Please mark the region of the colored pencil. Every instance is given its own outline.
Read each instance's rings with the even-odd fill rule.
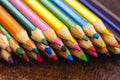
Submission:
[[[79,51],[83,50],[80,48],[78,43],[77,42],[75,43],[69,42],[71,41],[62,40],[65,45],[70,48],[74,49],[78,51]]]
[[[118,41],[119,43],[120,41],[120,35],[114,31],[111,27],[106,24],[105,23],[106,26],[110,31],[111,32],[113,33],[115,37]]]
[[[50,13],[52,13],[60,20],[67,26],[73,36],[77,38],[87,40],[88,38],[87,37],[80,26],[73,20],[61,10],[55,5],[51,2],[49,1],[51,0],[37,0],[42,4],[50,11],[52,12]]]
[[[2,27],[4,26],[0,25],[0,29],[6,36],[9,44],[13,51],[21,55],[22,54],[24,53],[17,41],[5,30],[6,29]]]
[[[30,47],[32,47],[32,43],[31,43],[29,38],[26,32],[20,25],[21,24],[18,24],[12,16],[0,5],[0,15],[1,19],[0,17],[0,23],[5,27],[3,28],[7,28],[6,29],[17,41],[22,43]]]
[[[21,45],[21,46],[29,51],[36,52],[34,53],[39,54],[39,52],[35,44],[31,39],[30,42],[31,40],[31,44],[33,47],[32,48],[26,45],[22,44]]]
[[[98,57],[98,53],[97,55],[96,50],[95,48],[90,40],[90,39],[87,41],[82,40],[78,39],[77,40],[78,44],[84,49],[86,50],[84,51],[86,51],[91,55],[96,58]]]
[[[89,0],[93,3],[106,13],[110,16],[116,21],[119,23],[120,23],[120,17],[115,14],[106,7],[100,2],[96,0]]]
[[[29,58],[28,58],[27,54],[23,48],[21,48],[23,52],[23,54],[22,55],[18,55],[16,52],[16,55],[22,59],[23,59],[27,62],[29,62]]]
[[[2,58],[3,59],[8,62],[13,64],[14,62],[13,58],[12,58],[11,54],[9,54],[6,50],[2,49],[0,51],[0,55]]]
[[[111,34],[108,30],[100,19],[90,11],[80,3],[76,0],[72,0],[68,1],[70,0],[65,0],[66,4],[67,3],[73,8],[81,15],[85,18],[93,25],[94,25],[95,28],[97,32],[109,35],[111,35]],[[100,27],[102,28],[99,28]]]
[[[98,7],[93,4],[88,0],[81,0],[79,1],[83,4],[93,12],[98,16],[105,22],[115,31],[119,34],[120,34],[120,27],[119,29],[120,25],[118,24],[111,18],[106,14],[101,11]],[[86,9],[85,6],[84,9]],[[99,27],[98,28],[100,31]],[[99,24],[98,26],[100,26]],[[79,2],[79,4],[80,4],[80,3]],[[76,4],[75,3],[75,5],[76,5]],[[84,12],[84,14],[85,14],[85,13]],[[92,18],[93,18],[93,17],[92,16]]]
[[[59,48],[55,46],[57,45],[51,44],[50,44],[54,49],[57,54],[63,58],[64,58],[70,61],[74,61],[73,60],[72,56],[69,50],[68,49],[67,47],[65,51],[60,51],[62,50],[58,49]]]
[[[82,50],[80,51],[78,51],[74,49],[69,49],[72,55],[86,62],[88,61],[88,60],[85,54]]]
[[[99,37],[99,36],[93,26],[84,18],[76,12],[74,11],[76,10],[74,10],[69,6],[62,0],[50,0],[60,8],[62,9],[60,10],[62,10],[68,15],[81,26],[86,34],[87,35],[94,38],[98,39]]]
[[[80,40],[81,39],[76,39],[79,45],[83,48],[90,51],[96,51],[95,48],[89,38],[88,41]]]
[[[38,44],[42,46],[39,48],[41,51],[48,53],[46,54],[52,54],[52,49],[51,51],[50,47],[40,43],[36,43],[34,44]]]
[[[67,48],[64,44],[60,38],[58,38],[61,44],[61,46],[57,46],[59,45],[53,43],[49,43],[50,46],[58,50],[65,52],[67,51]]]
[[[95,46],[97,52],[104,55],[109,56],[110,56],[110,54],[107,48],[104,48]]]
[[[4,49],[10,53],[11,53],[11,49],[9,43],[5,34],[0,30],[0,48]]]
[[[60,56],[70,61],[73,61],[74,60],[72,56],[69,52],[68,50],[65,52],[59,51],[60,50],[55,50],[56,53]],[[66,54],[66,52],[69,53],[70,54]]]
[[[30,51],[26,51],[27,55],[31,58],[41,63],[42,61],[43,63],[43,61],[40,55],[36,55],[35,53]]]
[[[106,47],[106,43],[104,41],[101,37],[100,34],[98,39],[90,38],[92,39],[90,39],[94,45],[99,47],[104,48]]]
[[[54,43],[58,45],[61,45],[59,40],[58,39],[58,38],[56,34],[52,28],[45,22],[34,12],[32,12],[34,11],[30,8],[20,0],[9,0],[20,12],[24,15],[37,27],[42,30],[42,31],[44,35],[48,41]]]
[[[56,33],[60,38],[68,40],[72,42],[76,42],[75,41],[67,28],[64,24],[60,21],[52,14],[42,5],[36,0],[22,0],[32,9],[45,21],[54,29]]]
[[[52,54],[49,54],[44,51],[43,50],[42,54],[55,61],[59,60],[58,59],[55,53],[52,48],[50,48],[52,52]],[[43,48],[44,45],[40,43],[36,43],[36,47],[37,45],[38,49],[42,50],[40,49]]]
[[[118,54],[119,56],[120,52],[120,49],[112,46],[108,46],[108,50],[114,54]]]
[[[120,48],[120,46],[118,42],[114,37],[113,35],[111,36],[105,35],[101,35],[103,39],[106,43],[108,45],[113,46],[119,48]]]
[[[63,46],[61,46],[61,47],[55,44],[51,43],[50,42],[50,46],[54,48],[56,50],[54,51],[58,51],[55,53],[58,53],[58,55],[70,61],[72,60],[71,57],[73,56],[70,57],[71,54],[67,47],[66,47],[60,38],[59,39],[61,42]],[[60,51],[60,52],[59,53],[59,51]],[[68,56],[69,56],[69,57],[68,58]]]
[[[40,42],[46,45],[48,45],[48,44],[41,30],[36,27],[25,17],[11,4],[8,0],[2,0],[0,1],[2,6],[15,18],[13,19],[16,19],[27,32],[29,36],[29,37],[38,42]]]

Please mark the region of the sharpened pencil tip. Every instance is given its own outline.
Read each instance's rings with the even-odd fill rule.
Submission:
[[[56,45],[60,46],[61,44],[62,43],[58,40],[60,39],[55,39],[54,42]]]
[[[27,55],[26,54],[25,52],[24,54],[22,54],[23,59],[27,62],[29,62],[29,59]]]
[[[57,61],[58,59],[56,55],[53,55],[52,58],[52,60]]]
[[[71,54],[70,53],[67,57],[67,58],[69,61],[73,61],[73,58]]]
[[[61,50],[64,52],[66,52],[66,48],[63,44]]]
[[[6,50],[7,51],[10,53],[11,53],[11,48],[9,47],[7,47]]]
[[[44,51],[49,54],[53,54],[52,53],[51,49],[47,47],[47,49],[46,47]]]
[[[95,52],[90,51],[90,55],[91,55],[96,58],[98,58],[98,54]]]
[[[39,54],[39,52],[37,48],[34,48],[30,51],[37,53],[35,54]]]
[[[87,49],[94,52],[97,50],[93,47],[95,46],[92,46]]]
[[[68,40],[74,43],[75,42],[74,38],[70,35],[68,36]]]
[[[44,37],[41,41],[41,43],[42,43],[48,46],[48,43],[46,39]]]
[[[104,53],[109,57],[111,56],[109,52]]]
[[[77,43],[74,47],[77,51],[80,51],[81,49]]]
[[[31,49],[32,45],[32,42],[29,40],[27,40],[26,43],[26,45],[30,47]]]
[[[23,50],[21,48],[17,48],[16,51],[16,53],[21,54],[19,55],[23,54]]]
[[[8,62],[12,64],[14,64],[14,60],[13,60],[12,56],[9,56],[8,58]]]
[[[94,38],[98,39],[99,37],[98,33],[94,33],[93,35],[93,39]]]
[[[101,45],[101,47],[105,48],[106,46],[105,42],[102,42]]]
[[[39,55],[37,55],[37,58],[38,62],[42,63],[43,61],[42,57]]]
[[[87,62],[88,60],[85,54],[83,52],[80,56],[80,57],[83,61]]]
[[[88,41],[88,38],[85,34],[82,38],[83,40]]]
[[[114,42],[114,46],[118,48],[120,48],[120,46],[118,42],[116,42],[115,44]]]
[[[111,36],[112,34],[107,30],[109,29],[105,29],[104,32],[104,34]]]

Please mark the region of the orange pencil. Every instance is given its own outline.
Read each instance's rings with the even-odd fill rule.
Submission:
[[[24,44],[30,47],[32,47],[32,45],[30,40],[27,34],[27,33],[22,27],[10,14],[0,5],[0,22],[4,27],[5,28],[6,28],[9,33],[19,42]]]

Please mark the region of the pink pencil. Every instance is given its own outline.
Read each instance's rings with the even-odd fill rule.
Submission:
[[[61,43],[58,38],[56,34],[52,28],[50,27],[49,26],[49,25],[40,18],[36,13],[31,10],[33,9],[31,9],[26,5],[21,1],[23,0],[9,0],[18,10],[32,22],[36,27],[40,28],[48,41],[56,44],[60,46],[61,44]]]

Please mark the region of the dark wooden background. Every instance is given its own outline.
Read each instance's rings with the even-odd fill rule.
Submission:
[[[0,80],[120,80],[120,56],[117,56],[113,55],[113,56],[109,58],[104,56],[100,56],[98,59],[94,59],[94,58],[88,55],[89,60],[90,61],[86,63],[79,60],[75,58],[74,62],[70,62],[61,58],[56,62],[50,60],[45,57],[44,58],[44,62],[40,64],[41,63],[38,63],[33,60],[30,61],[30,63],[26,63],[26,62],[19,60],[21,59],[16,59],[16,56],[15,59],[15,64],[13,65],[7,63],[2,60],[0,62]],[[112,11],[117,15],[120,17],[120,0],[98,0],[101,2]]]

